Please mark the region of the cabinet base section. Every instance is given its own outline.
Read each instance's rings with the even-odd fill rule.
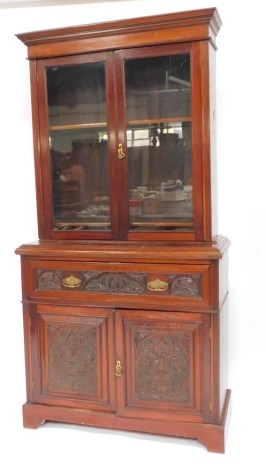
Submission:
[[[23,424],[25,428],[29,428],[36,429],[46,421],[76,424],[120,430],[139,432],[176,437],[196,439],[206,447],[209,452],[224,453],[231,412],[231,391],[227,390],[226,397],[221,418],[220,424],[191,423],[192,422],[172,422],[147,419],[143,420],[132,418],[124,418],[113,414],[99,413],[81,409],[67,408],[27,403],[23,405]]]

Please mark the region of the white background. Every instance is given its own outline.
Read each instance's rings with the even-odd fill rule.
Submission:
[[[266,279],[265,240],[266,236],[265,189],[266,128],[265,111],[266,102],[265,49],[265,23],[262,0],[246,1],[156,0],[73,2],[74,3],[59,1],[44,7],[44,1],[31,2],[31,6],[6,1],[0,5],[0,153],[1,157],[0,212],[1,224],[0,263],[1,315],[0,366],[0,427],[1,431],[0,468],[4,470],[23,468],[30,470],[87,468],[146,469],[158,470],[162,468],[211,469],[254,468],[258,470],[266,468],[265,448],[265,373]],[[219,232],[232,240],[229,255],[229,386],[232,390],[233,411],[225,455],[208,453],[202,445],[194,441],[55,424],[45,424],[37,430],[23,429],[21,407],[25,400],[24,355],[21,305],[20,260],[13,252],[18,245],[38,239],[37,230],[31,120],[29,72],[26,47],[15,37],[15,33],[118,19],[214,6],[218,8],[223,24],[217,39],[217,120],[218,154]]]

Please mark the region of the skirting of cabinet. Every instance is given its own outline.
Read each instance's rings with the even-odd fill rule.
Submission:
[[[206,447],[209,452],[224,453],[231,413],[231,390],[227,389],[226,395],[220,422],[219,424],[180,422],[169,422],[158,420],[146,419],[122,418],[110,413],[96,413],[88,410],[59,407],[27,403],[23,407],[23,423],[25,428],[36,429],[46,421],[83,425],[136,432],[142,432],[159,435],[196,439]]]

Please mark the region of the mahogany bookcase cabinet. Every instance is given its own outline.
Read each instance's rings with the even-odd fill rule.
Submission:
[[[229,240],[217,234],[215,127],[215,68],[216,38],[221,22],[218,11],[214,8],[19,34],[18,38],[27,46],[30,67],[39,241],[21,245],[15,252],[21,256],[27,387],[27,401],[23,407],[24,427],[35,428],[45,421],[73,423],[197,439],[213,452],[224,452],[226,431],[229,418],[230,391],[227,387],[227,256]]]

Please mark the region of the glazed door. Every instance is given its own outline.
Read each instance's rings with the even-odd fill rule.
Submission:
[[[85,238],[110,239],[119,238],[117,190],[117,159],[112,157],[115,150],[117,156],[115,137],[116,122],[115,117],[114,76],[112,61],[112,54],[100,53],[56,59],[49,59],[38,62],[38,95],[45,101],[39,108],[40,143],[39,158],[36,163],[41,175],[40,186],[37,185],[39,208],[39,213],[43,215],[40,231],[45,233],[45,237],[57,239],[65,238],[74,239]]]
[[[125,103],[118,114],[119,124],[119,140],[122,150],[120,169],[124,166],[124,176],[121,180],[123,192],[127,197],[123,199],[124,204],[121,209],[123,216],[121,220],[123,235],[130,240],[176,240],[181,239],[192,240],[201,238],[201,222],[203,215],[202,197],[201,150],[202,133],[201,122],[202,116],[198,105],[201,93],[200,76],[198,72],[198,53],[197,46],[186,43],[133,50],[119,51],[116,55],[116,72],[117,70],[119,102]]]
[[[39,128],[35,134],[41,138],[36,141],[36,164],[39,223],[40,238],[67,239],[176,240],[201,240],[203,236],[204,217],[209,220],[207,189],[203,179],[209,177],[209,154],[203,151],[203,143],[208,147],[203,135],[204,122],[200,104],[203,98],[202,76],[199,72],[200,52],[198,44],[178,44],[169,46],[143,47],[137,49],[42,60],[38,61],[37,68],[38,77],[34,110]]]
[[[98,308],[94,309],[82,307],[65,307],[46,305],[39,305],[31,311],[32,352],[34,393],[33,401],[37,403],[78,408],[109,411],[113,409],[114,395],[114,375],[109,373],[113,368],[114,361],[112,353],[113,349],[112,310]]]
[[[186,314],[182,313],[131,311],[116,311],[116,324],[117,344],[116,354],[117,368],[118,412],[121,416],[179,421],[201,422],[210,420],[210,344],[209,331],[210,323],[209,316],[205,314],[192,313]]]

